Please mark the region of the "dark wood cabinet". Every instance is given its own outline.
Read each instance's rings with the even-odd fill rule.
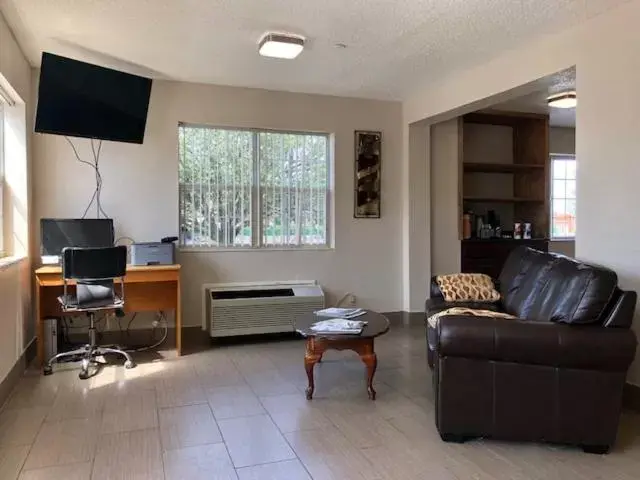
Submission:
[[[549,242],[548,239],[516,240],[510,239],[470,239],[461,241],[461,268],[463,273],[484,273],[494,278],[498,277],[507,258],[511,251],[518,247],[523,245],[546,252],[548,251]]]

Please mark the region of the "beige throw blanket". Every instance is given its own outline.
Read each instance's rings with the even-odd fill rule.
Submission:
[[[429,326],[436,329],[439,318],[449,315],[460,315],[481,316],[497,318],[514,319],[518,317],[505,313],[488,310],[475,309],[460,307],[454,307],[436,313],[430,316],[427,321]]]

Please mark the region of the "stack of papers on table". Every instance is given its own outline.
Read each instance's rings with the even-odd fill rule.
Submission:
[[[310,329],[317,333],[344,334],[348,334],[357,335],[361,333],[367,322],[361,321],[348,320],[339,318],[335,318],[315,322]]]
[[[367,313],[365,309],[359,308],[342,308],[333,307],[320,310],[315,312],[316,315],[321,316],[337,318],[343,318],[347,319],[354,318]]]

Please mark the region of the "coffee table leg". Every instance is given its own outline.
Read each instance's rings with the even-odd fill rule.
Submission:
[[[376,371],[377,365],[377,357],[375,353],[370,353],[372,354],[362,355],[361,357],[366,366],[367,370],[367,385],[368,395],[370,400],[375,400],[376,396],[376,392],[373,387],[373,381],[374,375]]]
[[[307,338],[306,348],[304,362],[307,375],[308,379],[308,386],[305,392],[307,400],[311,400],[313,395],[314,389],[314,374],[313,370],[315,365],[322,356],[315,353],[315,342],[314,338]]]

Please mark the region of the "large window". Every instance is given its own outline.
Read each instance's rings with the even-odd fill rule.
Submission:
[[[188,247],[208,247],[225,248],[248,247],[258,248],[289,247],[320,247],[329,245],[330,140],[328,135],[257,130],[214,128],[181,124],[179,128],[179,190],[180,212],[180,245]]]
[[[551,160],[552,173],[551,184],[551,238],[575,238],[576,228],[576,160],[574,155],[552,155]]]

